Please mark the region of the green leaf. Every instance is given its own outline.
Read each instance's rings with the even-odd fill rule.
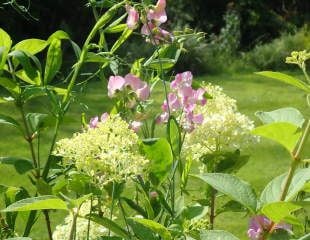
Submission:
[[[173,59],[164,58],[160,59],[155,59],[150,62],[147,66],[158,71],[162,70],[160,69],[166,70],[172,68],[176,63],[177,62]]]
[[[182,214],[181,212],[182,217],[188,220],[198,220],[204,217],[208,214],[209,208],[208,206],[203,206],[199,204],[194,204],[196,205],[187,206],[183,209]]]
[[[287,231],[283,229],[278,229],[271,234],[271,235],[266,238],[266,240],[291,240],[291,234]],[[295,228],[294,230],[296,230]]]
[[[264,71],[260,72],[256,72],[256,74],[274,79],[288,84],[294,86],[307,92],[310,93],[310,89],[309,85],[308,85],[302,81],[293,77],[289,75],[278,72],[267,71]]]
[[[132,30],[127,27],[128,28],[125,28],[122,34],[119,38],[114,44],[111,49],[110,52],[113,53],[128,39],[131,34],[132,34],[133,30]]]
[[[52,187],[46,182],[42,179],[38,179],[36,183],[36,187],[39,194],[42,195],[51,195],[52,193]]]
[[[59,39],[55,38],[56,39],[53,39],[50,45],[48,50],[45,68],[44,80],[44,84],[47,85],[55,76],[59,70],[62,64],[62,57],[61,42]]]
[[[260,203],[262,206],[269,203],[276,202],[280,199],[287,176],[287,173],[286,173],[279,176],[278,176],[268,183],[267,185],[261,194],[260,199]],[[293,199],[304,187],[307,182],[310,181],[310,168],[305,168],[303,169],[298,169],[295,173],[292,179],[285,201],[289,201]]]
[[[67,203],[55,196],[49,195],[45,195],[43,196],[29,198],[21,200],[12,204],[2,211],[3,212],[28,211],[35,210],[54,209],[67,210]]]
[[[32,85],[39,85],[40,83],[38,84],[33,80],[35,79],[30,79],[27,75],[25,70],[21,69],[21,70],[15,72],[15,75],[20,79],[27,83],[31,84]],[[39,81],[41,82],[41,80]]]
[[[300,209],[302,207],[290,202],[273,202],[275,203],[271,203],[264,206],[261,211],[264,215],[276,223],[278,223],[284,219],[285,218],[291,215],[291,213],[295,211]]]
[[[293,124],[298,127],[302,128],[303,124],[305,120],[303,116],[300,112],[300,111],[296,109],[291,107],[286,107],[288,108],[283,108],[268,112],[259,111],[254,114],[265,124],[267,124],[277,122],[287,122]]]
[[[139,238],[137,239],[143,240],[147,239],[148,240],[155,240],[157,239],[155,235],[151,230],[140,223],[136,222],[132,219],[129,218],[127,221],[128,221],[128,223],[137,237]]]
[[[36,78],[38,78],[38,72],[36,68],[32,66],[31,59],[25,52],[19,50],[15,50],[11,52],[8,55],[13,57],[15,61],[18,60],[18,62],[22,65],[24,70],[29,78],[34,81],[35,81]]]
[[[168,175],[171,169],[173,161],[173,157],[170,146],[167,140],[163,138],[160,139],[152,142],[144,142],[142,145],[142,150],[150,161],[150,169],[151,177],[156,178],[153,180],[157,181],[153,184],[158,185],[163,182]]]
[[[55,32],[51,35],[50,36],[47,40],[47,43],[50,44],[51,44],[53,40],[57,39],[58,40],[66,40],[70,39],[69,35],[65,32],[61,30],[59,30]]]
[[[126,230],[125,230],[116,223],[108,218],[101,216],[100,216],[96,214],[92,214],[86,217],[90,219],[90,220],[96,223],[105,227],[110,230],[117,235],[122,237],[126,239],[127,239],[130,237],[127,232]]]
[[[0,164],[13,165],[15,169],[19,174],[23,174],[33,169],[32,161],[28,159],[16,157],[0,157]]]
[[[4,124],[13,126],[15,127],[22,132],[22,129],[20,124],[14,119],[12,117],[1,114],[0,115],[0,124]]]
[[[172,237],[170,233],[167,228],[166,228],[162,225],[152,220],[147,219],[135,218],[131,218],[132,220],[141,224],[155,233],[156,233],[160,236],[161,236],[163,240],[172,240]]]
[[[15,50],[20,50],[24,52],[30,53],[30,54],[34,55],[40,52],[46,48],[48,44],[47,43],[45,40],[37,39],[26,39],[16,44],[13,48]]]
[[[175,117],[171,116],[170,117],[167,124],[167,139],[171,146],[171,148],[175,156],[177,156],[180,154],[181,150],[181,144],[182,146],[181,139],[181,131],[178,123]]]
[[[210,185],[215,189],[223,193],[241,204],[247,208],[252,212],[256,212],[257,202],[256,194],[250,184],[246,182],[241,180],[233,175],[221,173],[206,173],[208,174],[193,175],[193,176],[202,180]]]
[[[240,240],[232,234],[228,232],[221,230],[211,230],[209,231],[201,231],[200,235],[200,239],[203,240]]]
[[[110,61],[110,59],[101,55],[91,52],[88,52],[85,59],[85,62],[102,63],[106,63]]]
[[[9,53],[12,43],[12,41],[9,35],[1,28],[0,29],[0,70],[2,70],[5,64],[7,57],[8,53]]]
[[[27,113],[26,118],[29,125],[31,131],[34,133],[38,131],[53,125],[53,122],[51,118],[50,118],[48,114],[38,113]]]
[[[252,131],[253,134],[265,137],[274,141],[282,145],[291,153],[294,149],[296,145],[302,134],[302,133],[298,127],[290,123],[276,122],[272,123],[258,127],[253,130]]]
[[[4,87],[4,88],[12,94],[14,95],[16,94],[20,94],[21,90],[19,86],[11,79],[4,77],[0,77],[0,86]]]

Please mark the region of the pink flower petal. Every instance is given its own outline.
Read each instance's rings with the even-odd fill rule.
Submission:
[[[144,84],[143,83],[138,77],[134,75],[129,73],[130,74],[128,74],[124,77],[126,82],[126,85],[129,85],[133,91],[135,91],[140,88],[142,88]]]
[[[100,118],[100,121],[104,123],[109,117],[109,114],[106,112],[102,114]]]
[[[114,96],[115,92],[118,90],[122,90],[124,88],[125,84],[125,79],[123,77],[119,76],[110,76],[108,84],[108,95],[110,98]]]
[[[133,30],[137,27],[139,19],[139,14],[137,10],[133,7],[129,6],[126,6],[126,9],[128,14],[127,23],[126,21],[128,28]]]
[[[196,114],[198,115],[194,115],[192,119],[193,123],[198,124],[202,124],[204,119],[203,114]]]
[[[167,15],[165,10],[166,6],[166,0],[158,0],[158,1],[154,9],[149,10],[147,16],[148,20],[154,20],[158,22],[159,22],[159,24],[163,23],[167,21]]]
[[[146,101],[150,95],[150,89],[148,85],[146,84],[148,83],[143,82],[143,86],[140,88],[136,90],[136,93],[139,99],[143,101]]]
[[[89,123],[89,127],[92,128],[96,128],[98,124],[99,120],[98,116],[91,118]]]
[[[130,123],[130,127],[129,125],[130,129],[131,129],[135,132],[137,133],[143,124],[142,122],[137,121],[133,121]]]
[[[166,112],[163,113],[159,116],[157,117],[156,122],[158,124],[164,123],[167,122],[169,118],[169,114]]]

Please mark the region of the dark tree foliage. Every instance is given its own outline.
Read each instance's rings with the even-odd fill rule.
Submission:
[[[241,48],[245,49],[253,47],[256,42],[266,42],[278,36],[281,32],[286,31],[291,32],[308,22],[310,18],[310,0],[200,0],[168,0],[168,5],[169,23],[171,27],[178,28],[187,26],[211,33],[217,34],[224,25],[223,16],[227,10],[232,8],[238,11],[241,18]],[[90,27],[94,22],[91,10],[86,8],[87,0],[13,0],[0,0],[4,4],[0,10],[0,26],[12,34],[16,40],[32,37],[36,37],[45,38],[55,30],[62,29],[70,33],[71,37],[79,43],[83,40]],[[23,14],[6,2],[15,2],[28,9],[30,14]]]

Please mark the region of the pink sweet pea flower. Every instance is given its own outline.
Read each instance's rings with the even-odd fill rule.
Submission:
[[[147,42],[151,42],[152,44],[157,45],[162,42],[171,42],[173,39],[173,35],[169,32],[157,26],[151,22],[148,22],[143,25],[141,29],[141,34],[148,37],[146,40]],[[150,37],[151,33],[153,35]]]
[[[150,94],[150,89],[146,82],[142,81],[136,76],[132,74],[127,74],[125,77],[126,85],[131,87],[132,90],[136,93],[138,98],[143,101],[146,101],[148,98]]]
[[[158,0],[157,4],[156,4],[155,8],[148,11],[147,16],[148,20],[152,21],[153,20],[159,23],[159,25],[167,21],[167,15],[165,10],[166,6],[166,0]]]
[[[193,77],[191,72],[189,71],[185,71],[187,72],[180,73],[176,75],[174,81],[171,82],[170,87],[175,90],[180,89],[184,87],[191,87],[192,83],[192,81]]]
[[[204,97],[205,91],[204,89],[200,88],[196,90],[194,96],[195,99],[197,103],[203,106],[206,104],[206,98]]]
[[[97,128],[99,120],[98,116],[91,118],[89,123],[89,127],[92,128]]]
[[[192,119],[192,122],[196,124],[202,124],[204,119],[203,114],[196,114],[198,115],[194,115]]]
[[[150,94],[150,89],[148,85],[147,86],[147,82],[146,84],[144,81],[142,87],[136,90],[137,97],[142,101],[146,101],[149,98]]]
[[[262,215],[258,215],[251,218],[248,231],[248,235],[251,240],[263,240],[264,238],[264,234],[269,232],[272,224],[272,221],[266,217]],[[284,223],[279,223],[274,226],[274,229],[282,229],[288,231],[290,234],[291,232],[291,225]]]
[[[137,27],[139,19],[139,15],[138,11],[133,7],[128,5],[126,6],[126,10],[128,14],[127,22],[126,23],[129,29],[133,30]]]
[[[108,118],[109,116],[110,115],[106,112],[102,114],[100,118],[100,121],[104,123]]]
[[[108,87],[108,95],[111,99],[114,96],[117,90],[123,90],[124,87],[126,82],[124,78],[120,76],[112,76],[109,78]]]
[[[129,126],[130,128],[131,129],[135,132],[137,133],[143,124],[142,122],[136,121],[132,121]]]
[[[169,114],[166,112],[163,113],[159,116],[157,117],[156,122],[158,124],[164,123],[167,122],[169,118]]]

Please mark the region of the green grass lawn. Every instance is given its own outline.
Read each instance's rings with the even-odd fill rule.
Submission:
[[[310,113],[306,105],[304,94],[292,87],[252,74],[234,74],[230,75],[204,76],[198,79],[222,86],[228,95],[238,100],[238,106],[240,111],[248,116],[259,124],[255,118],[254,113],[259,110],[268,111],[283,107],[294,107],[298,109],[310,118]],[[251,155],[250,161],[238,172],[238,176],[252,184],[259,194],[265,185],[274,177],[284,172],[288,169],[290,163],[289,154],[281,147],[270,141],[262,139],[260,143],[247,149],[246,153]],[[104,84],[100,82],[94,82],[89,84],[83,93],[79,93],[68,116],[65,120],[65,124],[61,128],[60,137],[69,136],[74,132],[80,130],[80,113],[86,110],[81,103],[88,105],[87,114],[89,116],[97,115],[108,110],[111,105],[105,94],[107,92]],[[18,134],[16,130],[8,126],[0,125],[0,156],[28,156],[27,145]],[[246,234],[248,218],[244,213],[226,213],[219,216],[217,220],[216,228],[230,231],[242,239],[247,239]],[[13,168],[2,165],[0,168],[0,184],[15,186],[23,186],[33,190],[27,176],[16,174]],[[33,234],[34,239],[42,240],[46,238],[45,226],[43,220],[40,219]],[[0,113],[8,114],[19,119],[19,115],[12,104],[0,104]],[[159,107],[164,97],[159,89],[154,93],[155,99],[155,106]],[[60,221],[63,215],[62,213],[53,214],[52,219],[53,226]],[[43,107],[39,104],[27,106],[30,111],[37,112]],[[46,152],[49,146],[48,141],[43,142],[42,153]],[[306,151],[309,157],[310,149],[308,140]],[[46,136],[50,136],[50,132],[46,132]],[[44,161],[44,154],[42,154],[42,161]],[[152,112],[157,111],[153,107]]]

